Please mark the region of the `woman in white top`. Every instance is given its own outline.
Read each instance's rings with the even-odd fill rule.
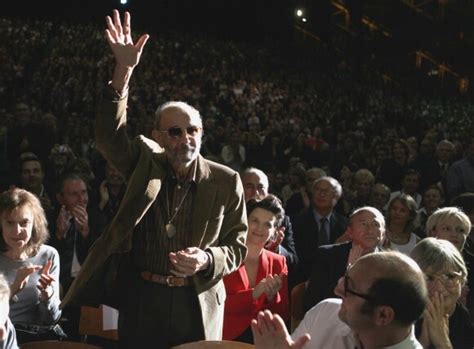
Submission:
[[[415,219],[417,212],[417,206],[415,200],[410,195],[404,194],[400,194],[391,201],[387,210],[386,217],[386,232],[384,246],[385,249],[392,249],[403,253],[409,255],[412,250],[420,239],[417,235],[413,233]]]

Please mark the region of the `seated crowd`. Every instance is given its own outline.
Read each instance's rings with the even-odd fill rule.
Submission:
[[[168,38],[144,55],[136,76],[140,86],[129,91],[127,137],[142,135],[162,141],[159,128],[150,117],[153,104],[171,99],[190,101],[204,116],[200,129],[204,129],[201,155],[238,171],[247,226],[245,243],[246,253],[237,269],[223,276],[225,288],[223,339],[255,343],[257,348],[322,348],[380,348],[404,342],[417,349],[417,341],[425,348],[474,348],[474,323],[469,314],[474,311],[474,237],[471,233],[474,217],[474,137],[466,132],[469,117],[461,117],[473,107],[453,103],[449,119],[442,121],[446,106],[436,106],[436,102],[387,97],[382,91],[367,95],[363,105],[356,105],[356,96],[345,97],[343,88],[337,92],[339,80],[330,84],[332,91],[323,91],[324,82],[300,84],[298,73],[267,74],[258,72],[270,55],[263,52],[248,66],[250,48],[185,39]],[[0,348],[14,348],[28,341],[67,337],[80,341],[79,326],[81,307],[72,303],[60,306],[93,248],[116,219],[132,173],[123,163],[114,163],[96,149],[105,146],[92,136],[94,110],[107,90],[101,88],[110,73],[111,61],[100,44],[103,39],[94,26],[78,30],[65,24],[23,23],[3,18],[0,28],[10,46],[31,32],[28,49],[6,63],[16,69],[17,78],[2,71],[1,99],[9,93],[16,103],[2,106],[2,192],[0,196],[1,235],[0,284],[1,311]],[[293,334],[289,336],[292,289],[304,283],[306,291],[302,297],[306,314]],[[182,204],[187,213],[198,191],[190,183],[183,196],[178,178],[171,179],[178,183],[171,196],[182,199],[165,228],[169,238],[176,234],[172,221]],[[408,111],[406,128],[385,122]],[[20,80],[32,82],[31,96],[22,95]],[[26,71],[29,55],[37,55],[36,71]],[[177,130],[186,137],[200,132],[189,127]],[[206,266],[213,263],[216,255],[205,249]],[[39,50],[47,44],[58,48],[46,54]],[[179,253],[170,252],[171,263],[179,264]],[[176,45],[186,47],[176,60]],[[226,225],[218,217],[208,225]],[[429,122],[423,118],[430,109],[433,113]],[[170,178],[164,184],[168,204],[168,191]],[[206,276],[216,270],[198,269]],[[354,118],[358,121],[356,129],[349,125]],[[360,94],[369,87],[357,87]],[[227,214],[223,203],[221,217]],[[71,74],[77,68],[82,74]]]

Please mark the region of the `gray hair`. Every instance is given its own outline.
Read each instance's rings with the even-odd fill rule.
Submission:
[[[312,188],[314,193],[314,189],[319,182],[324,181],[328,182],[333,188],[335,190],[337,198],[340,198],[342,195],[342,187],[338,180],[332,177],[328,176],[322,176],[314,181]]]
[[[371,171],[367,169],[363,168],[358,170],[357,170],[354,175],[354,179],[357,181],[358,180],[367,179],[365,178],[369,179],[372,184],[376,183],[375,182],[375,177]]]
[[[155,129],[159,129],[162,114],[164,110],[169,109],[178,109],[191,118],[197,118],[200,120],[201,124],[200,126],[202,127],[202,119],[200,114],[198,110],[185,102],[181,101],[169,101],[159,106],[155,112]]]
[[[352,224],[352,218],[356,216],[358,214],[364,211],[368,211],[375,215],[375,216],[382,224],[381,228],[384,229],[385,229],[385,220],[384,216],[377,208],[370,206],[364,206],[354,210],[350,216],[350,220]]]
[[[267,191],[269,187],[269,185],[268,176],[261,170],[257,168],[253,167],[249,167],[245,169],[240,173],[240,176],[243,180],[244,176],[245,176],[249,174],[253,174],[259,177],[263,183],[262,183]]]
[[[434,238],[435,237],[427,237],[420,241],[411,252],[410,257],[415,260],[423,271],[424,273],[429,269],[438,271],[447,270],[452,270],[460,272],[465,283],[468,273],[466,265],[460,252],[452,243],[447,240]]]

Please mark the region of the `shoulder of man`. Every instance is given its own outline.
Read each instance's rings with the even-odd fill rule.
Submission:
[[[142,146],[147,148],[153,152],[154,153],[164,153],[164,149],[155,141],[143,135],[140,135],[135,138],[135,141],[142,145]]]
[[[200,157],[200,162],[204,164],[203,165],[208,167],[211,175],[216,176],[233,176],[239,173],[227,166],[217,162],[210,160],[207,159],[201,156]]]

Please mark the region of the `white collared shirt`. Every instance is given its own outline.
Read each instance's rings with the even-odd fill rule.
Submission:
[[[310,334],[311,338],[303,347],[303,349],[347,349],[362,348],[362,346],[348,325],[341,321],[338,315],[342,299],[330,298],[322,301],[309,310],[305,315],[302,321],[291,336],[294,341],[306,333]],[[386,349],[422,349],[422,347],[415,337],[413,326],[410,335],[402,341],[392,346],[386,347]]]

